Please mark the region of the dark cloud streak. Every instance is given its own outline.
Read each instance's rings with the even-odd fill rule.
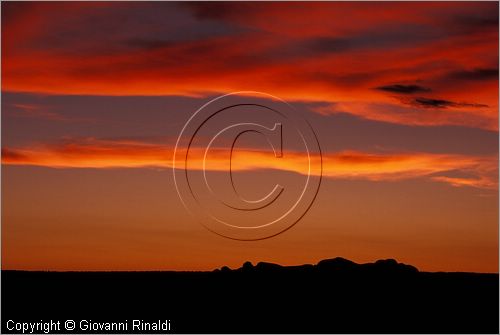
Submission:
[[[375,89],[379,90],[392,93],[405,94],[410,94],[423,92],[427,92],[431,91],[431,89],[417,85],[410,85],[396,84],[392,84],[394,85],[390,85],[380,86]]]
[[[441,99],[428,98],[420,97],[409,99],[403,99],[402,101],[406,104],[424,108],[440,108],[440,109],[453,107],[458,108],[463,108],[467,107],[476,108],[484,108],[489,107],[488,105],[475,103],[455,102],[447,100]]]
[[[446,76],[448,79],[457,80],[471,80],[475,81],[490,80],[498,80],[499,72],[498,68],[477,68],[472,70],[466,70],[456,71],[451,73]]]

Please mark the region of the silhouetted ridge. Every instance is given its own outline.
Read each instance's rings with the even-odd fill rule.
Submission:
[[[265,262],[254,264],[246,261],[240,268],[230,269],[227,265],[213,271],[117,272],[52,272],[2,271],[2,320],[74,320],[78,318],[104,321],[141,319],[153,322],[169,318],[174,333],[499,333],[499,274],[463,273],[438,273],[420,272],[415,267],[389,259],[360,264],[338,257],[323,260],[314,265],[310,264],[287,266]],[[1,333],[11,333],[3,321]]]
[[[265,262],[260,262],[255,266],[256,270],[261,271],[277,271],[282,270],[283,266],[277,264]]]
[[[392,259],[388,259],[384,260],[379,260],[375,262],[373,266],[377,268],[377,270],[381,271],[392,272],[413,273],[419,272],[419,271],[416,267],[402,263],[398,263],[396,260]],[[370,264],[367,265],[370,266]]]
[[[317,265],[318,269],[324,271],[341,271],[350,270],[357,266],[359,266],[359,264],[343,258],[341,257],[337,257],[332,259],[327,259],[320,261]]]
[[[322,273],[345,273],[368,272],[375,274],[393,274],[391,275],[419,273],[419,271],[415,266],[400,263],[393,259],[378,260],[373,263],[367,263],[359,264],[347,259],[340,257],[335,258],[322,260],[315,265],[308,264],[289,266],[283,266],[278,264],[266,262],[260,262],[255,266],[249,261],[244,262],[240,268],[232,270],[227,266],[214,270],[216,272],[259,273],[271,272],[276,273],[282,272],[283,273],[310,271],[318,271]]]

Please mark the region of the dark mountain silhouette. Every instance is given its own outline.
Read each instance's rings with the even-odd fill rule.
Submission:
[[[315,265],[284,266],[263,262],[254,265],[247,261],[238,270],[225,267],[209,272],[48,272],[2,271],[2,333],[6,332],[6,321],[10,319],[19,321],[62,320],[123,321],[137,319],[154,321],[170,319],[172,333],[225,333],[229,332],[246,333],[499,333],[499,274],[419,272],[417,268],[390,259],[364,264],[358,264],[343,258],[324,259]]]

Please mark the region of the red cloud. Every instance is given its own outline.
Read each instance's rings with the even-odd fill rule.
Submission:
[[[264,91],[287,99],[334,102],[353,107],[342,110],[369,119],[411,125],[461,125],[498,130],[498,76],[470,76],[479,68],[498,73],[498,3],[269,3],[199,4],[41,3],[27,5],[9,4],[4,5],[2,78],[4,91],[61,94],[126,95],[194,95],[245,90]],[[469,106],[444,112],[420,106],[409,107],[395,92],[380,91],[377,87],[418,84],[429,89],[419,93],[423,99],[449,101],[451,106]],[[175,27],[159,32],[170,25],[163,20],[144,26],[144,19],[158,19],[158,13],[182,15],[196,33],[192,36]],[[215,22],[225,25],[225,30],[209,33]],[[120,18],[130,23],[123,27]]]

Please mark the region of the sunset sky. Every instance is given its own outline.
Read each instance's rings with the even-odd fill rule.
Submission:
[[[72,2],[2,2],[2,269],[42,270],[209,270],[225,265],[236,267],[247,260],[292,264],[315,263],[322,259],[340,256],[362,263],[389,257],[417,266],[420,270],[498,272],[498,2],[256,2]],[[211,233],[188,214],[175,191],[172,169],[173,148],[184,124],[198,108],[217,96],[238,91],[261,91],[286,100],[315,129],[323,154],[323,179],[316,201],[301,221],[291,229],[269,240],[246,242],[230,240]],[[296,180],[303,172],[300,154],[290,149],[282,160],[276,160],[263,140],[249,136],[241,144],[233,159],[238,185],[249,198],[260,198],[276,179]],[[224,168],[212,168],[213,174],[222,176]]]

